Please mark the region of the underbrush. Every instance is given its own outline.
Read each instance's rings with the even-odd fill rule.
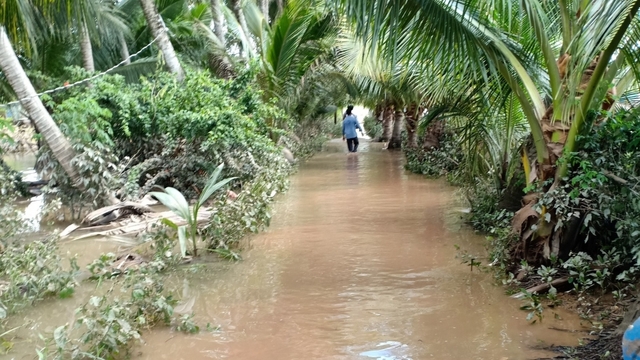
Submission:
[[[43,241],[36,241],[25,244],[12,244],[5,249],[0,258],[0,321],[3,321],[10,315],[48,297],[56,297],[65,298],[72,295],[76,284],[74,278],[78,268],[75,259],[71,259],[68,267],[63,267],[63,259],[57,254],[57,247],[54,238]]]
[[[460,167],[463,158],[463,154],[458,143],[455,141],[453,133],[445,133],[440,142],[440,147],[433,149],[413,148],[405,147],[406,165],[406,169],[414,173],[425,175],[429,177],[434,177],[449,176],[451,181],[455,182],[456,172]]]
[[[513,250],[520,240],[513,232],[511,222],[513,214],[499,205],[503,199],[503,195],[485,188],[475,192],[470,223],[488,237],[491,263],[497,279],[505,285],[509,294],[513,294],[523,300],[523,310],[529,311],[528,320],[542,322],[546,313],[545,309],[561,305],[575,310],[594,335],[602,334],[600,342],[577,348],[561,348],[564,358],[579,358],[588,352],[593,359],[619,352],[619,342],[612,348],[609,343],[619,341],[619,337],[611,334],[610,328],[620,326],[625,310],[637,292],[638,275],[640,271],[640,198],[637,193],[640,188],[640,121],[635,110],[630,113],[622,113],[599,124],[579,138],[579,149],[564,160],[570,162],[570,172],[563,185],[543,194],[536,209],[541,214],[544,208],[553,208],[558,216],[560,227],[577,224],[575,242],[570,244],[570,250],[558,257],[551,256],[541,264],[529,264],[523,260],[517,260]]]
[[[543,321],[547,309],[561,304],[573,308],[595,334],[620,323],[623,310],[635,293],[640,269],[640,120],[637,109],[629,112],[621,112],[597,124],[587,125],[579,138],[577,151],[563,159],[569,163],[569,174],[562,184],[551,191],[545,191],[551,184],[540,184],[540,189],[525,188],[523,171],[516,166],[510,166],[506,176],[498,177],[492,173],[470,176],[469,165],[461,154],[460,145],[453,138],[445,136],[437,150],[406,149],[407,170],[433,177],[446,176],[449,182],[462,186],[470,206],[469,224],[486,238],[487,257],[460,251],[459,258],[469,266],[493,272],[498,282],[504,285],[508,293],[521,299],[530,322]],[[545,209],[553,209],[558,219],[557,227],[576,233],[572,243],[565,244],[557,257],[548,256],[545,260],[530,264],[519,255],[523,251],[520,236],[513,230],[512,219],[520,206],[519,201],[527,192],[542,193],[535,208],[540,217],[545,217]]]
[[[89,358],[100,359],[128,358],[130,350],[135,341],[140,341],[143,331],[157,325],[172,326],[177,330],[192,333],[198,332],[199,328],[191,319],[191,315],[185,314],[179,316],[173,311],[178,301],[166,291],[159,271],[166,267],[161,261],[155,260],[121,276],[107,280],[100,277],[100,295],[91,296],[87,302],[77,309],[73,323],[58,326],[49,337],[44,337],[45,345],[35,351],[40,359],[84,359]]]
[[[77,87],[44,99],[64,135],[70,140],[77,155],[72,161],[80,173],[84,191],[77,191],[46,145],[39,150],[37,168],[50,182],[43,190],[48,201],[69,210],[70,220],[77,220],[90,210],[111,203],[112,199],[138,201],[150,192],[169,187],[176,188],[190,203],[202,193],[213,170],[224,163],[223,178],[236,178],[228,184],[232,191],[217,191],[206,204],[212,214],[197,232],[196,238],[209,251],[231,260],[238,260],[237,246],[241,239],[268,226],[271,219],[271,206],[277,195],[287,190],[289,176],[295,169],[282,154],[282,145],[288,148],[300,159],[307,158],[320,149],[335,127],[325,119],[293,122],[272,103],[263,103],[261,94],[251,84],[253,68],[232,81],[213,79],[206,73],[190,71],[184,83],[179,84],[168,74],[157,74],[136,84],[127,84],[119,76],[103,76],[87,88]],[[38,349],[38,356],[44,359],[127,358],[132,345],[140,338],[142,331],[156,325],[171,326],[180,331],[195,332],[199,329],[189,314],[175,315],[176,301],[163,286],[164,272],[184,263],[185,258],[176,250],[181,232],[159,224],[137,240],[140,244],[122,259],[113,254],[104,254],[89,265],[90,281],[97,281],[96,294],[78,309],[72,322],[58,327],[50,334],[42,334],[47,343]],[[44,298],[73,296],[79,270],[73,261],[65,266],[54,241],[33,241],[25,245],[23,214],[14,207],[19,181],[13,181],[12,174],[0,168],[0,239],[3,253],[0,262],[0,320]],[[124,264],[129,256],[140,263],[132,267],[116,268],[115,264]],[[69,69],[72,79],[87,75],[80,69]],[[11,338],[1,339],[6,344],[11,344]],[[56,219],[66,212],[57,211]]]
[[[275,154],[280,154],[280,150],[271,139],[286,134],[270,124],[287,121],[285,115],[272,104],[261,102],[260,92],[251,87],[250,76],[240,76],[237,80],[227,81],[211,78],[206,72],[189,72],[183,84],[177,83],[170,74],[160,73],[137,84],[126,84],[121,76],[105,76],[96,81],[91,88],[72,88],[47,103],[65,136],[70,139],[77,154],[73,163],[80,172],[85,191],[77,192],[46,146],[41,149],[38,161],[38,168],[44,176],[51,178],[48,194],[58,197],[68,206],[84,206],[95,208],[107,204],[111,195],[115,194],[120,200],[138,200],[156,186],[177,188],[188,198],[194,198],[204,186],[209,174],[221,163],[225,164],[224,177],[237,177],[234,186],[239,187],[255,178],[256,174],[271,166]],[[81,70],[73,70],[72,74],[79,78],[85,75]]]
[[[378,139],[380,139],[383,133],[383,129],[382,122],[378,121],[375,116],[366,116],[363,121],[363,125],[365,132],[369,137],[375,141]],[[340,134],[341,136],[341,131]]]
[[[288,176],[291,170],[287,164],[280,163],[280,165],[258,175],[252,182],[248,183],[244,189],[234,201],[229,201],[225,198],[219,198],[214,207],[214,211],[209,222],[203,229],[203,235],[208,244],[207,248],[214,251],[227,258],[238,258],[232,250],[242,238],[251,233],[256,233],[270,224],[271,216],[271,205],[276,195],[288,190]]]

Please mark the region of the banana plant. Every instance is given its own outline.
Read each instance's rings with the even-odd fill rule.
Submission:
[[[212,194],[234,179],[236,177],[227,178],[221,181],[217,181],[222,171],[224,164],[220,164],[213,173],[207,182],[205,187],[194,205],[190,207],[187,201],[181,192],[172,187],[165,188],[163,192],[151,192],[151,195],[155,197],[177,215],[184,219],[188,224],[179,226],[172,221],[166,218],[162,220],[163,223],[177,231],[181,254],[183,258],[186,257],[188,240],[191,240],[193,248],[193,255],[197,256],[198,218],[199,210]]]

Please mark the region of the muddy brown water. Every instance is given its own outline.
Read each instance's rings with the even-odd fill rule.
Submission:
[[[201,330],[200,334],[186,335],[163,327],[144,334],[144,343],[134,348],[133,359],[258,359],[265,360],[312,359],[531,359],[552,355],[537,349],[542,345],[575,345],[584,334],[557,330],[583,330],[577,317],[561,310],[546,309],[542,324],[528,324],[520,301],[509,298],[488,273],[472,271],[457,258],[454,244],[482,257],[485,240],[462,223],[453,188],[440,181],[429,180],[403,171],[403,156],[363,142],[360,154],[346,155],[343,143],[335,141],[327,144],[327,150],[305,163],[293,177],[290,191],[277,202],[271,227],[265,232],[254,236],[243,254],[244,260],[236,263],[217,262],[171,275],[170,280],[186,311],[193,312]],[[74,309],[92,293],[91,287],[83,286],[73,299],[46,302],[18,316],[29,329],[16,339],[16,348],[36,347],[35,334],[49,331],[70,319]],[[117,246],[89,241],[70,244],[67,251],[95,254]],[[206,329],[206,323],[216,330]]]

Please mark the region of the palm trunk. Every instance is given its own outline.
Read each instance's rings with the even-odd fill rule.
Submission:
[[[214,31],[216,36],[220,42],[222,46],[225,46],[226,41],[225,40],[226,32],[224,26],[223,19],[223,14],[221,8],[221,0],[211,0],[211,11],[213,19],[214,27]]]
[[[390,140],[388,148],[391,149],[400,149],[402,145],[402,130],[404,117],[404,113],[402,109],[397,109],[395,113],[395,118],[393,126],[392,138]]]
[[[70,162],[76,155],[71,145],[64,136],[53,120],[41,101],[26,74],[21,66],[17,57],[10,43],[4,27],[0,27],[0,68],[28,114],[31,120],[51,149],[54,156],[63,168],[75,186],[82,190],[84,187],[79,180],[81,176]]]
[[[120,53],[122,60],[122,62],[123,60],[125,65],[129,65],[131,63],[129,50],[128,49],[128,45],[124,36],[124,34],[120,33],[119,32],[118,38],[119,36],[120,48]]]
[[[140,0],[141,6],[148,25],[154,38],[157,38],[158,45],[164,57],[166,65],[170,72],[173,73],[178,81],[184,80],[185,75],[182,66],[181,66],[163,23],[162,19],[158,13],[153,0]]]
[[[382,123],[384,118],[384,112],[385,108],[383,103],[379,103],[375,108],[374,111],[374,115],[376,119],[376,121]]]
[[[249,41],[250,34],[246,21],[242,7],[242,0],[232,0],[232,10],[234,13],[244,33],[248,40]],[[249,49],[244,49],[247,50]]]
[[[574,150],[575,142],[586,113],[590,110],[591,104],[606,72],[611,59],[640,8],[640,0],[636,0],[626,18],[605,50],[595,58],[587,69],[583,72],[582,77],[578,90],[581,106],[573,115],[570,128],[555,119],[554,112],[559,112],[558,108],[549,107],[541,120],[544,130],[543,138],[550,153],[550,160],[548,164],[537,164],[537,178],[541,183],[548,179],[555,178],[554,184],[543,191],[549,192],[558,186],[566,175],[568,170],[568,162],[557,162],[566,153],[570,153]],[[578,228],[581,222],[581,217],[576,217],[573,224],[558,226],[558,216],[554,207],[541,206],[541,214],[533,210],[540,194],[527,194],[523,200],[524,206],[514,216],[512,223],[513,227],[519,233],[521,246],[518,250],[520,256],[531,263],[535,263],[552,257],[565,258],[572,252],[579,252],[586,242],[576,240]],[[562,70],[564,63],[568,63],[570,55],[564,54],[558,61],[558,67]],[[598,107],[602,107],[606,98],[598,98]],[[565,72],[561,70],[560,76],[564,78]]]
[[[388,105],[384,112],[383,119],[383,133],[381,139],[382,142],[389,142],[392,138],[394,118],[394,105]]]
[[[277,0],[277,3],[278,15],[282,14],[284,7],[283,0]]]
[[[261,10],[266,22],[269,23],[269,10],[270,0],[261,0]]]
[[[423,141],[423,149],[428,151],[433,150],[439,148],[440,144],[439,142],[444,133],[445,121],[437,118],[432,120],[425,130]]]
[[[410,148],[418,148],[417,137],[417,118],[419,113],[417,104],[413,103],[408,106],[405,116],[405,124],[407,132],[407,146]]]
[[[85,70],[92,73],[95,72],[94,60],[93,58],[91,41],[89,33],[87,26],[85,22],[82,22],[81,33],[80,45],[82,56],[83,62],[83,66]]]

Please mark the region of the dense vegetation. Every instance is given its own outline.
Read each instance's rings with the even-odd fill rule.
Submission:
[[[595,298],[611,290],[616,309],[632,300],[638,278],[638,248],[640,236],[637,226],[640,144],[637,130],[638,58],[639,1],[437,1],[341,1],[355,25],[362,46],[375,50],[371,57],[347,68],[368,93],[367,102],[375,111],[367,129],[392,147],[397,145],[398,122],[405,122],[404,146],[409,170],[431,176],[445,176],[455,184],[462,185],[471,207],[470,224],[489,236],[489,264],[498,269],[498,275],[513,291],[522,288],[545,289],[548,301],[555,305],[559,289],[577,293],[582,314],[598,330],[605,316],[615,323],[617,314],[594,311]],[[537,294],[523,293],[533,321],[543,308]],[[474,262],[474,257],[462,256],[464,260]]]
[[[15,200],[29,195],[20,175],[1,163],[0,241],[3,251],[0,267],[0,333],[6,350],[11,349],[11,315],[47,297],[70,297],[82,282],[96,281],[99,291],[77,310],[75,321],[45,335],[37,350],[39,358],[125,358],[131,346],[150,325],[165,324],[186,332],[199,331],[189,315],[174,315],[175,298],[163,287],[163,273],[195,257],[213,253],[228,259],[239,259],[238,242],[248,234],[258,231],[270,223],[270,206],[275,196],[286,190],[295,160],[311,156],[334,129],[329,119],[347,100],[349,84],[336,68],[331,45],[337,33],[335,15],[320,3],[292,2],[262,12],[255,4],[187,1],[14,1],[0,4],[0,103],[29,98],[21,103],[24,115],[35,129],[38,143],[36,170],[45,181],[43,220],[79,222],[91,210],[122,202],[137,202],[155,191],[156,197],[187,222],[183,227],[167,219],[131,241],[128,254],[105,254],[83,269],[59,256],[57,234],[30,235]],[[2,144],[25,140],[15,136],[23,126],[16,113],[18,102],[1,109],[0,130]],[[61,89],[38,97],[33,93],[64,85]],[[94,76],[118,64],[111,72]]]
[[[594,289],[612,290],[620,300],[631,294],[640,271],[639,122],[637,109],[640,21],[638,0],[485,1],[429,0],[252,1],[144,0],[9,0],[0,5],[0,103],[19,99],[39,139],[38,170],[48,183],[44,191],[51,206],[60,206],[70,218],[79,218],[90,209],[127,200],[137,201],[158,187],[179,191],[189,202],[199,198],[213,170],[224,163],[222,178],[235,178],[227,184],[239,197],[230,202],[224,192],[215,193],[208,203],[216,209],[205,226],[192,233],[205,248],[235,259],[234,245],[243,235],[268,223],[271,198],[286,188],[286,176],[292,169],[281,153],[284,146],[301,158],[310,155],[333,129],[329,120],[347,101],[361,103],[373,110],[364,123],[368,133],[391,149],[404,148],[409,170],[430,176],[444,176],[463,188],[471,207],[470,223],[489,236],[490,261],[507,284],[516,288],[546,283],[549,301],[556,301],[555,279],[565,281],[579,295]],[[8,254],[23,232],[13,201],[25,189],[18,175],[2,165],[0,236]],[[164,256],[186,231],[169,226],[152,235],[158,246],[154,258],[171,263],[187,254]],[[67,273],[54,265],[46,268],[60,281],[35,295],[68,294]],[[11,291],[0,295],[6,313],[13,309]],[[107,74],[77,85],[73,83],[121,64]],[[533,315],[539,315],[539,300],[527,292]],[[74,85],[41,97],[35,94],[64,84]],[[87,351],[118,351],[88,342]],[[3,264],[6,278],[13,278],[16,266]],[[61,351],[77,352],[82,346],[64,345]],[[11,127],[11,121],[0,117],[0,129]],[[33,251],[50,252],[45,242]],[[97,308],[113,306],[94,299]]]

